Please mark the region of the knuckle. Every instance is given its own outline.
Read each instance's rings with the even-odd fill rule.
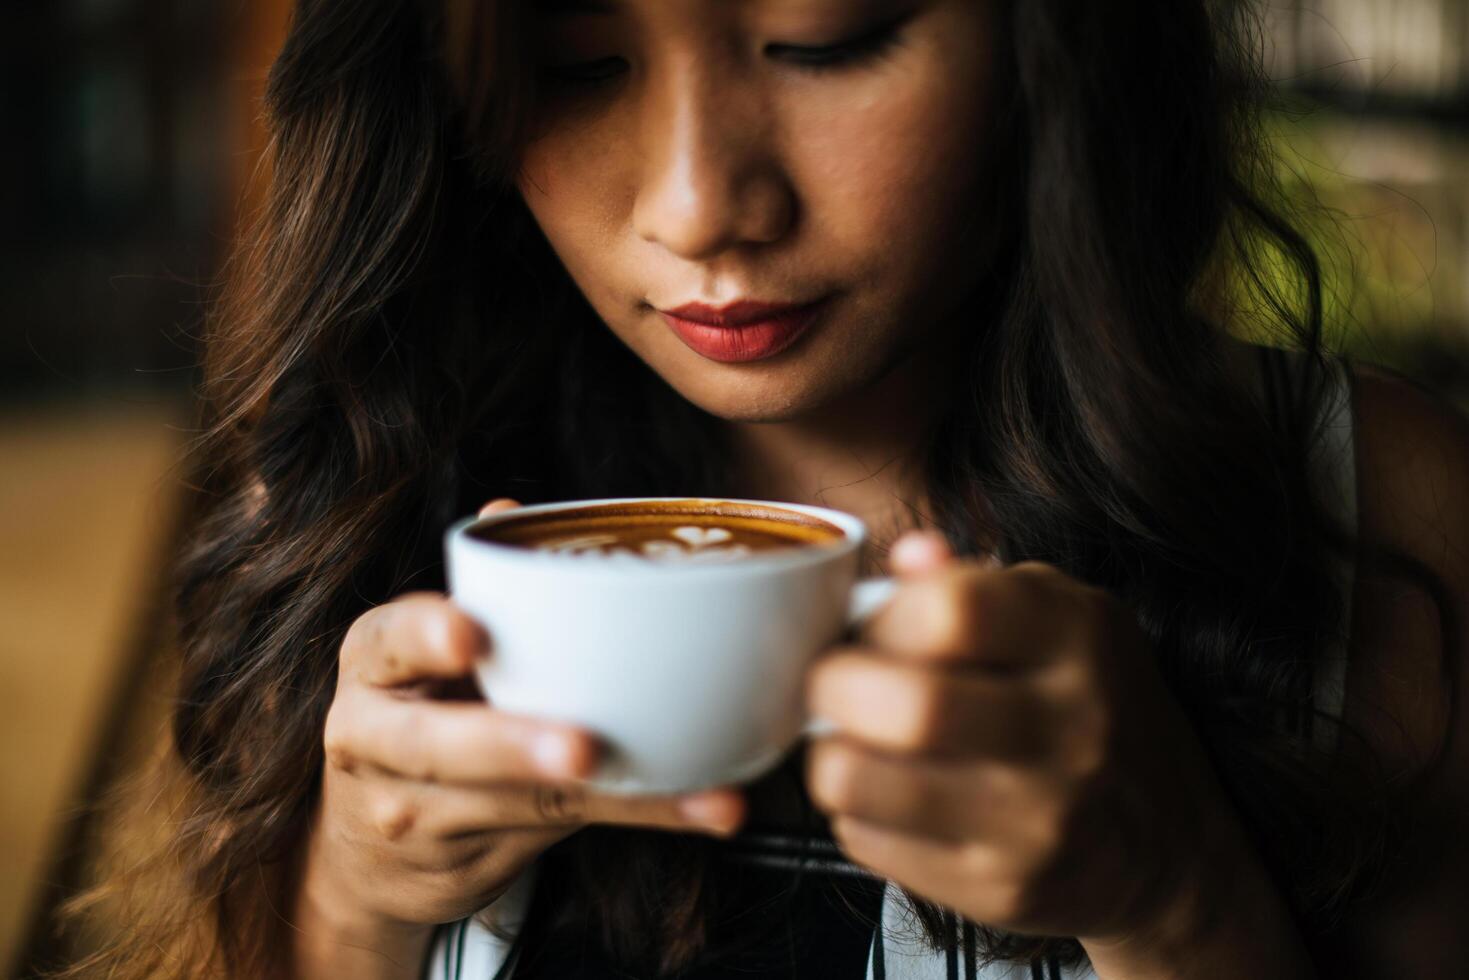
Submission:
[[[534,804],[537,813],[542,820],[549,823],[575,822],[581,820],[585,810],[585,800],[583,794],[574,788],[550,784],[540,784],[535,787],[534,796]]]
[[[408,801],[393,795],[383,795],[372,808],[371,819],[373,829],[389,842],[397,842],[404,838],[418,822],[419,816],[418,808]]]
[[[348,722],[340,708],[334,706],[328,713],[324,726],[322,742],[324,754],[328,764],[345,773],[352,774],[357,768],[357,756],[353,745]]]

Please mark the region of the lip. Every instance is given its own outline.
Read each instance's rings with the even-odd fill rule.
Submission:
[[[808,304],[786,304],[747,300],[716,307],[695,303],[659,312],[669,326],[690,349],[709,359],[725,363],[742,363],[770,358],[790,347],[814,322],[828,300],[824,298]]]

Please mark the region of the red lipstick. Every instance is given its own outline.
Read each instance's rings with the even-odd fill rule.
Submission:
[[[802,305],[745,300],[718,307],[695,303],[660,312],[670,327],[688,347],[706,358],[727,363],[747,362],[769,358],[791,346],[813,323],[825,303],[825,299]]]

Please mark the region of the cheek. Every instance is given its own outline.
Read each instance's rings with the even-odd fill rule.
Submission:
[[[609,179],[606,155],[589,152],[586,136],[570,133],[565,136],[546,137],[528,147],[523,155],[517,187],[543,233],[578,286],[595,303],[610,279],[604,266],[617,249],[626,209],[615,192],[618,185]]]
[[[900,246],[903,255],[932,257],[971,224],[985,174],[984,131],[989,102],[989,74],[972,52],[952,59],[935,58],[905,74],[876,83],[870,96],[820,111],[813,106],[792,121],[792,146],[799,152],[794,163],[805,204],[814,222],[852,255],[872,254],[872,259],[889,266],[896,256],[891,246]],[[873,253],[873,242],[886,246]]]
[[[548,120],[544,134],[527,146],[522,155],[518,188],[550,239],[559,245],[563,240],[579,249],[596,250],[614,243],[631,209],[631,186],[627,179],[633,162],[628,153],[636,123],[635,115],[628,106],[619,106],[612,112],[547,106]]]

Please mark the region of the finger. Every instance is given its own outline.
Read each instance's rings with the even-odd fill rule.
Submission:
[[[422,782],[390,777],[381,780],[375,789],[367,793],[359,814],[368,827],[387,841],[399,842],[411,839],[434,841],[459,841],[488,834],[527,829],[556,829],[559,825],[543,822],[534,828],[535,821],[526,818],[507,802],[510,798],[524,793],[524,789],[511,787],[483,789]],[[568,832],[575,829],[570,823],[558,828]]]
[[[892,599],[868,621],[862,635],[865,642],[903,657],[932,662],[963,663],[1010,670],[1040,665],[1059,652],[1053,647],[1063,636],[1067,610],[1057,603],[1062,591],[1051,584],[1049,566],[1032,563],[999,569],[972,562],[954,562],[930,573],[901,583]]]
[[[423,830],[445,839],[491,830],[560,827],[572,828],[590,824],[610,824],[675,831],[710,833],[723,836],[733,832],[743,821],[746,809],[743,794],[732,788],[721,788],[688,795],[623,797],[599,793],[581,784],[544,782],[530,785],[506,785],[488,789],[420,784],[410,798],[423,817]]]
[[[1007,879],[1000,870],[1001,862],[992,858],[989,851],[951,842],[905,834],[883,826],[847,816],[834,818],[831,826],[833,837],[850,860],[871,870],[885,879],[901,883],[923,898],[949,908],[959,910],[972,920],[988,922],[1009,922],[998,914],[1004,905],[996,899],[1003,896]],[[981,914],[991,907],[995,907],[995,914]]]
[[[525,718],[499,711],[480,703],[408,700],[380,692],[360,690],[340,695],[328,716],[324,740],[328,761],[350,774],[362,763],[414,781],[481,785],[504,782],[584,778],[594,771],[602,751],[601,742],[590,733],[568,725]]]
[[[842,648],[820,659],[808,673],[807,696],[811,716],[829,720],[843,734],[880,749],[896,752],[991,758],[1016,762],[1035,761],[1050,753],[1060,709],[1022,679],[979,672],[944,670],[905,661],[868,649]]]
[[[518,501],[508,498],[497,498],[484,505],[478,512],[478,517],[483,517],[498,513],[505,511],[516,509],[522,506]]]
[[[721,787],[689,794],[654,796],[607,794],[585,785],[539,784],[529,788],[533,800],[536,819],[591,824],[605,824],[671,830],[687,830],[716,833],[721,836],[732,834],[744,821],[749,807],[742,791],[733,787]]]
[[[934,531],[911,531],[901,536],[894,544],[889,554],[890,570],[894,576],[905,577],[921,574],[943,566],[955,558],[944,535]]]
[[[812,744],[806,759],[806,783],[810,797],[817,807],[832,815],[853,817],[890,829],[939,840],[954,842],[982,839],[993,833],[998,816],[984,777],[984,768],[970,764],[950,764],[893,758],[859,748],[840,738],[824,738]]]
[[[470,674],[475,659],[487,652],[489,645],[487,634],[475,621],[442,595],[424,592],[409,594],[366,612],[351,625],[341,647],[341,667],[344,674],[376,687],[396,686],[427,678],[453,678]]]

